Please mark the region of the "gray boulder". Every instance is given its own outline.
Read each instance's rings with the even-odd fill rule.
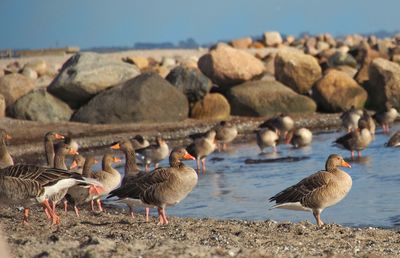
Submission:
[[[44,89],[40,89],[31,92],[22,97],[16,101],[12,108],[12,115],[16,118],[20,119],[36,121],[48,123],[52,122],[69,121],[70,118],[73,112],[67,104],[55,97],[49,93]]]
[[[227,92],[227,98],[231,106],[231,115],[250,116],[264,116],[274,114],[281,112],[290,113],[295,113],[316,112],[316,104],[311,98],[298,94],[286,86],[276,81],[253,81],[251,82],[247,82],[232,88]]]
[[[79,109],[74,115],[72,120],[77,121],[91,123],[116,123],[139,122],[169,122],[180,121],[188,117],[189,107],[187,99],[185,95],[167,81],[155,73],[145,73],[100,93],[93,98],[84,106]]]
[[[84,53],[79,53],[71,57],[63,66],[59,74],[54,80],[48,88],[49,92],[58,97],[70,105],[71,107],[76,108],[82,105],[88,101],[96,94],[119,83],[123,82],[136,76],[141,72],[134,66],[121,61],[116,60],[94,53],[86,52]]]
[[[167,75],[166,80],[168,81],[186,95],[190,103],[193,103],[200,100],[204,98],[204,97],[210,90],[212,86],[212,82],[203,74],[199,70],[195,68],[191,68],[180,66],[175,68]]]

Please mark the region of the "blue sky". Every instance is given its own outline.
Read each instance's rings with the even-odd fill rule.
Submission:
[[[400,0],[394,0],[267,0],[203,0],[199,1],[183,0],[71,0],[67,1],[53,0],[0,0],[0,27],[1,31],[0,48],[35,48],[58,47],[73,45],[83,48],[98,46],[131,46],[136,42],[176,42],[192,37],[199,43],[205,43],[247,36],[261,36],[264,31],[277,30],[285,34],[297,35],[302,32],[307,31],[313,34],[329,32],[335,35],[342,34],[374,32],[380,30],[394,31],[400,29]]]

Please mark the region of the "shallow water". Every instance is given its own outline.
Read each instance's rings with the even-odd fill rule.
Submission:
[[[400,149],[388,148],[384,147],[384,143],[388,141],[389,136],[382,134],[379,129],[375,139],[367,149],[363,151],[363,157],[354,161],[350,160],[350,152],[330,145],[333,140],[344,134],[344,131],[338,132],[321,133],[314,136],[312,145],[301,149],[295,149],[288,145],[278,145],[278,153],[259,154],[259,150],[255,142],[231,145],[229,152],[215,152],[207,158],[207,174],[200,174],[198,185],[188,197],[176,206],[167,208],[167,214],[182,217],[208,217],[220,219],[239,219],[262,220],[270,219],[279,221],[286,220],[295,222],[305,220],[315,222],[311,212],[294,211],[279,209],[270,209],[273,204],[268,202],[268,198],[305,177],[324,168],[325,162],[329,154],[336,153],[341,154],[352,165],[352,169],[344,168],[353,178],[353,186],[347,197],[338,204],[325,210],[321,215],[325,223],[336,223],[349,226],[370,226],[389,227],[400,226]],[[245,164],[245,159],[267,159],[287,157],[307,157],[297,162],[285,162],[250,164]],[[392,133],[400,129],[400,124],[396,124],[392,129]],[[186,162],[186,164],[195,167],[195,162]],[[160,165],[167,166],[167,160]]]

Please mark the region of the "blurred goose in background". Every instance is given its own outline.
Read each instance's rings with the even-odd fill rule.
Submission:
[[[55,153],[54,144],[59,141],[65,138],[64,137],[64,136],[56,132],[50,131],[45,134],[44,141],[44,146],[47,163],[47,166],[52,167],[54,167],[54,159]]]
[[[293,130],[289,131],[288,135],[287,133],[286,143],[290,143],[291,144],[296,148],[303,147],[311,144],[313,136],[311,131],[309,129],[302,127],[304,128],[300,128]]]
[[[69,170],[73,171],[77,173],[82,174],[84,165],[86,160],[87,159],[83,156],[79,154],[77,154],[73,156],[72,162],[69,168]]]
[[[197,166],[197,171],[200,172],[200,160],[202,164],[201,169],[205,174],[206,170],[206,157],[216,150],[216,131],[214,130],[209,130],[206,134],[205,136],[201,137],[195,139],[194,142],[187,147],[187,150],[189,154],[195,157]]]
[[[383,133],[389,133],[390,131],[390,126],[395,120],[399,115],[398,111],[390,105],[388,103],[385,110],[381,112],[378,112],[373,115],[373,117],[377,122],[377,123],[381,125],[383,129]]]
[[[135,137],[131,139],[131,141],[132,145],[135,150],[138,149],[142,149],[148,147],[150,145],[149,141],[145,139],[142,135],[136,135]]]
[[[333,154],[328,157],[326,162],[325,169],[305,178],[298,183],[285,189],[269,199],[270,202],[275,202],[276,204],[272,208],[278,208],[305,211],[312,211],[318,226],[320,227],[324,224],[320,217],[322,211],[326,208],[334,205],[341,201],[348,193],[352,186],[352,180],[349,174],[337,168],[339,166],[351,168],[349,164],[342,159],[341,155]]]
[[[350,106],[352,107],[348,110],[342,113],[340,117],[342,122],[342,126],[349,132],[356,130],[358,127],[358,122],[362,115],[363,115],[363,111],[360,109],[356,109],[354,106]]]
[[[185,198],[194,188],[197,184],[198,177],[196,171],[181,162],[182,158],[186,160],[190,159],[194,160],[195,158],[188,153],[184,148],[176,148],[171,153],[169,159],[170,167],[156,169],[150,173],[146,173],[122,187],[119,188],[111,192],[108,198],[115,196],[121,199],[132,199],[132,202],[135,201],[146,207],[158,207],[159,219],[159,225],[168,224],[168,221],[165,210],[167,206],[175,205]]]
[[[6,141],[11,139],[11,137],[5,130],[0,128],[0,168],[4,168],[9,166],[14,165],[14,161],[9,152],[6,145]]]
[[[222,146],[221,150],[226,150],[227,146],[227,143],[229,143],[233,141],[236,137],[239,134],[235,125],[229,124],[225,121],[221,121],[219,125],[214,128],[216,132],[216,139]]]
[[[168,157],[169,153],[169,149],[168,145],[165,140],[163,140],[160,136],[156,136],[156,144],[150,145],[148,147],[141,149],[137,149],[136,151],[142,159],[145,166],[145,171],[149,171],[150,169],[150,164],[152,164],[153,163],[155,168],[157,168],[159,164],[159,162],[163,160]]]
[[[385,145],[385,146],[390,147],[400,147],[400,131],[398,131],[392,135],[389,140]]]
[[[363,112],[361,117],[359,121],[364,121],[368,129],[374,138],[376,127],[374,120],[371,115],[369,115],[368,111],[365,109],[363,109],[362,112]]]
[[[358,129],[343,136],[334,141],[335,145],[337,146],[351,151],[351,156],[353,160],[354,156],[354,151],[358,151],[358,157],[361,157],[361,151],[363,150],[371,143],[372,139],[372,135],[368,129],[367,126],[366,122],[364,120],[360,120],[358,125]]]
[[[269,127],[270,128],[275,128],[279,131],[279,135],[283,137],[283,139],[286,139],[286,136],[288,132],[294,128],[294,121],[289,115],[285,114],[278,114],[280,115],[271,118],[259,125],[259,128],[265,128]]]
[[[268,125],[269,126],[260,129],[256,131],[256,138],[257,144],[259,147],[261,151],[261,153],[264,153],[264,149],[268,147],[272,147],[274,152],[278,151],[276,147],[279,142],[279,137],[280,133],[279,133],[278,129],[272,126]]]

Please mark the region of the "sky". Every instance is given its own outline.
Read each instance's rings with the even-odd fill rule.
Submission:
[[[337,35],[375,32],[380,30],[393,31],[400,30],[400,0],[394,0],[230,0],[101,0],[0,0],[0,49],[11,48],[15,49],[78,46],[82,48],[120,46],[132,46],[137,42],[171,42],[175,44],[181,40],[192,38],[201,44],[233,39],[248,36],[261,36],[266,31],[278,31],[284,34],[297,35],[302,32],[313,34],[328,32]]]

